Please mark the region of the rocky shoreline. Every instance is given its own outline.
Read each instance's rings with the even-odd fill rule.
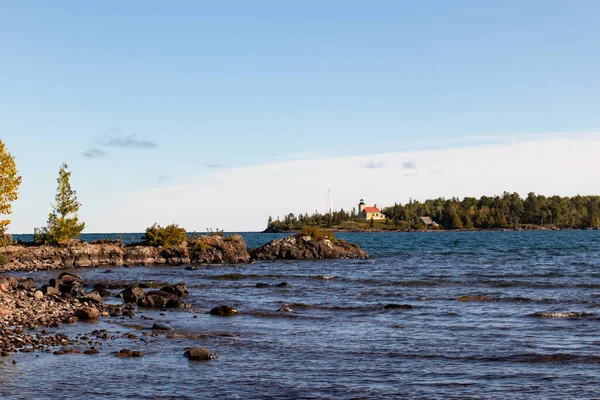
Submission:
[[[0,272],[48,270],[118,266],[187,265],[210,264],[234,264],[247,263],[257,260],[351,258],[364,258],[368,256],[360,247],[342,240],[333,240],[326,239],[314,240],[309,236],[293,235],[287,238],[275,240],[259,248],[249,250],[243,237],[239,235],[223,236],[216,235],[200,237],[173,247],[157,247],[138,244],[126,245],[117,241],[107,240],[89,243],[76,240],[56,246],[24,244],[0,247],[0,257],[6,261],[0,264]]]
[[[181,283],[152,288],[142,283],[85,283],[78,276],[63,272],[59,277],[50,279],[48,283],[38,288],[30,278],[0,277],[0,357],[6,357],[15,352],[29,353],[38,351],[57,355],[74,353],[79,354],[99,354],[107,341],[115,341],[117,332],[110,332],[105,329],[96,329],[86,334],[81,334],[71,338],[63,333],[56,333],[56,328],[79,321],[88,322],[95,322],[102,318],[134,318],[137,310],[154,309],[164,311],[175,309],[185,310],[191,307],[182,300],[189,294],[185,284]],[[172,333],[168,326],[155,322],[150,328],[143,331],[140,336],[128,332],[122,337],[126,340],[146,341],[145,337],[155,337],[161,334]],[[143,352],[134,350],[122,349],[114,354],[118,357],[143,357]],[[123,299],[121,304],[105,304],[103,298],[116,297]],[[107,288],[119,290],[111,292]],[[141,316],[145,320],[153,319]]]

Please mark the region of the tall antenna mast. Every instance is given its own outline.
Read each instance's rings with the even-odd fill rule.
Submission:
[[[331,189],[328,189],[328,212],[331,217],[333,213],[332,205],[332,202]]]

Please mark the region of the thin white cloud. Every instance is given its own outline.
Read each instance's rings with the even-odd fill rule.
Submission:
[[[384,162],[378,161],[371,161],[366,164],[365,168],[370,169],[379,169],[384,168],[385,164]]]
[[[384,153],[375,155],[299,160],[261,165],[216,170],[211,174],[174,182],[167,186],[130,193],[123,198],[116,198],[115,211],[110,220],[102,217],[106,204],[97,204],[101,211],[91,212],[87,223],[90,231],[139,231],[155,222],[164,223],[177,222],[188,229],[202,230],[216,226],[228,230],[262,230],[269,215],[282,216],[290,212],[297,213],[324,211],[329,187],[336,206],[350,209],[362,198],[368,198],[370,202],[384,205],[407,201],[411,198],[421,200],[429,198],[475,196],[500,194],[504,191],[517,192],[525,197],[529,191],[549,195],[600,194],[600,178],[597,174],[600,164],[600,135],[565,136],[498,144],[479,145],[450,149]],[[375,158],[385,164],[386,168],[372,170],[363,167]],[[419,165],[418,174],[409,169],[404,174],[406,159]],[[87,205],[85,210],[91,210],[93,205]]]
[[[117,136],[109,136],[100,141],[101,145],[112,147],[132,148],[145,149],[150,149],[157,148],[158,144],[152,141],[147,140],[139,139],[134,135],[121,135]]]
[[[102,150],[95,148],[91,148],[82,153],[82,156],[86,158],[101,158],[105,157],[109,154],[108,153]]]

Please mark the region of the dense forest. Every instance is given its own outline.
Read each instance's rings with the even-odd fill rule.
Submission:
[[[356,209],[335,211],[330,215],[316,212],[311,215],[305,214],[298,215],[288,214],[282,219],[269,217],[267,231],[276,231],[297,230],[306,225],[319,226],[338,229],[365,229],[420,230],[426,228],[419,217],[429,216],[439,225],[439,229],[455,230],[460,229],[552,228],[564,228],[583,229],[600,227],[600,196],[548,197],[531,193],[524,199],[516,193],[505,193],[501,196],[475,198],[468,197],[461,200],[457,198],[448,199],[440,198],[423,202],[413,201],[403,205],[397,203],[392,206],[383,208],[382,212],[386,217],[386,221],[365,221],[358,220]]]

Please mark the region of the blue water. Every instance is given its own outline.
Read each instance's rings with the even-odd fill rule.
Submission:
[[[103,269],[76,270],[89,283],[105,280],[187,282],[193,309],[172,312],[140,311],[135,318],[106,318],[97,323],[64,326],[57,330],[70,336],[106,327],[116,338],[102,345],[100,356],[18,353],[10,356],[18,362],[14,366],[5,357],[0,364],[0,397],[9,398],[229,398],[525,398],[600,398],[600,262],[598,258],[600,231],[563,231],[559,232],[486,232],[350,233],[336,235],[359,244],[373,256],[367,260],[257,262],[253,265],[207,266],[192,272],[179,267],[111,268],[114,272],[106,275]],[[142,314],[172,326],[183,338],[149,337],[146,341],[125,339],[122,334],[137,331],[129,324],[139,324],[148,329],[154,321],[141,320]],[[220,354],[213,362],[190,363],[182,356],[186,346],[205,346]],[[205,312],[218,304],[229,304],[241,310],[238,316],[228,318],[212,317]],[[282,235],[248,233],[243,235],[252,248]],[[125,347],[145,352],[141,359],[118,359],[111,352]],[[582,312],[582,318],[541,318],[539,312]],[[59,273],[46,271],[20,275],[31,276],[40,284]],[[290,282],[291,288],[255,288],[256,282],[275,283]],[[391,303],[412,305],[414,309],[385,310],[384,305]],[[295,313],[282,313],[275,311],[286,303]]]

